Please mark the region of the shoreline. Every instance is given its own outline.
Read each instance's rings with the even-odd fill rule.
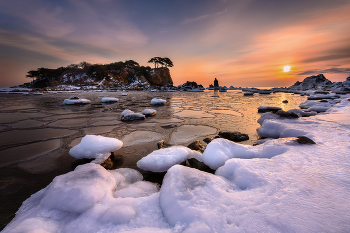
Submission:
[[[282,224],[287,231],[310,232],[324,231],[331,228],[341,231],[350,228],[348,224],[333,225],[337,222],[350,222],[349,200],[350,191],[345,189],[347,184],[345,177],[349,176],[348,146],[350,131],[350,106],[349,95],[345,95],[340,102],[331,107],[327,112],[306,118],[290,119],[270,119],[262,124],[261,129],[278,129],[274,134],[290,136],[269,141],[255,147],[258,151],[255,159],[245,159],[233,158],[228,161],[216,171],[216,175],[207,174],[177,165],[169,169],[161,189],[148,196],[135,198],[139,200],[160,201],[160,206],[149,205],[148,208],[158,208],[164,215],[149,213],[152,218],[161,217],[161,221],[148,224],[145,217],[138,218],[139,224],[135,223],[132,219],[127,223],[107,225],[103,224],[97,219],[88,217],[94,224],[91,229],[121,229],[152,229],[161,232],[169,232],[178,227],[185,231],[198,229],[199,226],[220,232],[232,231],[232,224],[221,223],[220,227],[216,224],[221,221],[216,214],[221,213],[224,205],[227,212],[224,216],[236,219],[240,219],[235,226],[244,231],[250,231],[259,230],[249,223],[253,220],[261,225],[264,231],[276,231]],[[204,176],[207,181],[205,186],[194,184],[196,195],[191,197],[193,201],[182,203],[178,197],[190,197],[188,193],[183,193],[181,185],[190,185],[186,177]],[[317,145],[298,145],[289,137],[294,137],[303,134],[315,141]],[[275,155],[268,159],[259,158],[262,151],[280,151]],[[243,206],[250,214],[244,218],[237,209],[230,206]],[[180,208],[188,218],[173,215],[169,210]],[[206,200],[205,195],[209,190],[217,194],[213,202]],[[130,206],[134,209],[137,217],[139,208],[136,203],[130,202]],[[204,209],[209,207],[208,217],[200,214]],[[213,186],[209,184],[215,180],[224,186]],[[205,200],[208,204],[201,207],[197,205]],[[199,220],[194,217],[200,208]],[[276,209],[275,203],[278,199],[280,207]],[[18,224],[12,223],[7,227],[14,227]],[[175,186],[169,185],[176,180]],[[253,147],[248,146],[248,153]],[[41,207],[42,211],[46,212],[45,208]]]

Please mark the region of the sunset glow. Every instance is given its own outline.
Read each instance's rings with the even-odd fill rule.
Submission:
[[[205,86],[211,85],[216,76],[222,85],[232,86],[288,86],[311,75],[323,74],[332,81],[344,81],[350,72],[350,33],[345,33],[350,27],[350,3],[339,0],[329,1],[305,0],[285,1],[275,4],[273,0],[263,1],[198,1],[162,1],[158,2],[134,1],[111,1],[107,0],[91,1],[29,1],[23,0],[15,1],[5,0],[0,2],[0,52],[0,88],[29,82],[25,77],[27,71],[41,67],[56,68],[84,61],[103,64],[131,59],[144,66],[152,65],[146,62],[154,56],[169,57],[175,65],[170,70],[174,85],[182,84],[187,81],[195,81]],[[293,62],[293,69],[284,72],[288,79],[281,77],[281,68]]]

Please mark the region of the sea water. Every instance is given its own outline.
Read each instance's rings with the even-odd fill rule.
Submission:
[[[252,145],[258,138],[256,130],[259,126],[257,120],[261,116],[257,111],[258,106],[276,106],[286,110],[297,108],[301,102],[305,101],[307,97],[285,93],[275,93],[268,95],[243,96],[241,91],[216,92],[211,91],[203,92],[128,92],[128,96],[122,96],[120,92],[49,93],[42,95],[32,95],[0,94],[0,181],[2,206],[0,214],[2,228],[11,220],[21,203],[31,195],[49,184],[55,176],[71,171],[81,162],[68,155],[69,149],[78,144],[84,135],[93,134],[116,138],[123,141],[124,146],[116,153],[123,158],[119,166],[137,169],[136,162],[148,154],[157,149],[157,142],[164,141],[166,146],[182,145],[186,146],[195,140],[202,140],[207,137],[215,137],[219,131],[237,131],[248,134],[250,139],[241,143]],[[142,121],[124,122],[120,120],[120,113],[127,108],[137,113],[141,113],[146,108],[156,109],[157,115]],[[62,105],[63,101],[73,95],[90,100],[91,104],[79,106],[70,106]],[[168,102],[163,106],[151,106],[151,100],[155,97],[164,99]],[[108,104],[100,102],[103,97],[115,97],[119,99],[117,103]],[[288,99],[288,103],[281,102]]]

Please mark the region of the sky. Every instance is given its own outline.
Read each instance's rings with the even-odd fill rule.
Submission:
[[[0,0],[0,87],[8,87],[32,81],[25,77],[28,71],[42,67],[49,68],[56,68],[85,61],[92,63],[105,64],[118,61],[133,60],[144,66],[154,66],[146,61],[155,56],[171,58],[175,66],[169,69],[175,86],[188,81],[194,81],[205,86],[212,84],[214,79],[218,79],[221,86],[238,86],[272,87],[289,86],[309,76],[322,73],[331,81],[343,81],[350,76],[350,0],[184,0],[6,0]],[[282,70],[286,66],[290,66],[289,73]]]

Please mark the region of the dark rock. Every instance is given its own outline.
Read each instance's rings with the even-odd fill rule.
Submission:
[[[199,151],[203,153],[204,151],[204,147],[201,143],[201,142],[197,140],[195,141],[194,141],[186,147],[191,148],[189,149],[194,150]]]
[[[270,112],[274,112],[274,113],[280,110],[281,110],[283,109],[279,107],[265,106],[259,106],[258,108],[258,112],[261,113]]]
[[[288,100],[283,100],[282,103],[288,103]]]
[[[186,165],[192,168],[193,168],[203,171],[208,172],[214,174],[215,172],[215,170],[213,170],[202,162],[201,162],[194,158],[192,158],[187,160]]]
[[[69,97],[69,99],[78,99],[80,98],[76,96],[73,96]]]
[[[157,143],[158,149],[162,148],[163,147],[165,142],[163,140]]]
[[[224,131],[220,131],[219,134],[220,137],[223,138],[236,142],[239,142],[249,140],[249,136],[247,134],[243,134],[239,132],[232,132]]]
[[[143,114],[135,113],[131,113],[127,114],[121,117],[121,120],[124,121],[142,120],[144,120],[146,118]]]
[[[329,102],[327,100],[321,99],[323,100],[319,100],[319,102]]]
[[[176,127],[176,125],[170,124],[164,124],[166,125],[161,125],[162,128],[172,128]]]
[[[211,137],[210,138],[208,137],[209,138],[204,138],[203,141],[208,144],[213,140],[215,139]]]
[[[276,114],[282,117],[287,118],[299,118],[299,117],[295,112],[291,111],[286,111],[280,110],[276,112]]]
[[[303,144],[316,144],[313,140],[305,136],[298,136],[296,140],[298,143]]]
[[[111,159],[112,158],[110,158],[106,159],[103,163],[99,164],[106,169],[112,169],[114,165],[114,164]]]

